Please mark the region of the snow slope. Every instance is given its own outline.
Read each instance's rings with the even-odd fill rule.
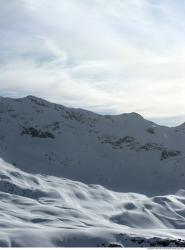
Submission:
[[[185,124],[172,128],[157,125],[152,122],[146,120],[136,113],[125,114],[114,116],[103,116],[84,110],[67,108],[61,105],[54,104],[32,96],[20,99],[0,98],[0,157],[6,161],[14,165],[27,172],[34,174],[43,174],[63,177],[89,184],[99,184],[115,191],[140,193],[151,196],[174,193],[180,189],[185,189]]]
[[[177,193],[172,195],[149,197],[140,194],[132,193],[123,193],[111,191],[100,185],[88,185],[67,179],[49,176],[27,174],[0,159],[0,176],[1,180],[0,185],[0,246],[48,247],[59,246],[88,246],[93,247],[114,244],[121,246],[171,246],[185,246],[185,204],[185,191],[181,190]]]

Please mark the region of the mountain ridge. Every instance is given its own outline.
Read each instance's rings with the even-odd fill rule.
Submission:
[[[0,100],[3,99],[19,101],[20,100],[36,100],[44,102],[50,104],[54,104],[62,107],[65,108],[73,110],[81,111],[94,114],[95,115],[105,117],[117,117],[126,116],[126,115],[140,118],[153,123],[154,124],[158,126],[166,127],[170,128],[174,128],[182,126],[184,126],[185,122],[182,123],[178,125],[174,126],[161,125],[157,123],[150,120],[151,119],[146,119],[145,117],[140,114],[136,112],[128,112],[117,114],[100,114],[96,112],[81,108],[74,107],[72,108],[68,106],[62,104],[56,103],[52,101],[49,101],[41,97],[39,97],[32,95],[28,95],[24,97],[16,97],[16,98],[0,96]]]

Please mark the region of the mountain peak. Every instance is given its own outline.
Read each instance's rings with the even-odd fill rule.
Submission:
[[[134,112],[132,112],[128,114],[130,115],[137,118],[142,119],[144,119],[143,116],[138,113]]]
[[[28,100],[38,105],[43,106],[48,106],[50,102],[42,98],[31,95],[29,95],[27,96],[22,99],[27,100]]]
[[[35,100],[41,100],[46,101],[46,100],[40,97],[39,97],[32,95],[28,95],[22,99]]]
[[[133,119],[141,120],[145,120],[145,118],[141,115],[139,113],[133,112],[129,112],[131,113],[123,113],[119,115],[117,115],[115,116],[125,117]]]

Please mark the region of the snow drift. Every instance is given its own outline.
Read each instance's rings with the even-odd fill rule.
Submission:
[[[22,246],[26,247],[63,246],[98,246],[115,244],[121,246],[150,246],[162,241],[171,246],[178,244],[184,244],[185,236],[185,191],[181,190],[177,193],[172,195],[149,197],[140,194],[132,193],[124,193],[114,192],[99,185],[88,185],[67,179],[50,176],[36,175],[28,174],[1,160],[0,161],[0,176],[1,180],[0,185],[0,228],[2,229],[0,233],[0,246]],[[177,240],[181,237],[181,241]]]

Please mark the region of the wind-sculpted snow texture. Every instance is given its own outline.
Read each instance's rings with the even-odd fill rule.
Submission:
[[[146,120],[138,114],[134,113],[113,116],[109,115],[103,116],[88,111],[77,109],[67,108],[61,105],[54,104],[32,96],[20,99],[0,98],[0,157],[10,163],[29,173],[44,174],[67,178],[89,184],[99,184],[114,191],[127,192],[135,192],[147,195],[156,195],[169,194],[185,188],[185,124],[172,128],[157,125],[152,122]]]
[[[100,185],[88,185],[67,179],[37,174],[34,175],[26,173],[0,160],[0,176],[1,180],[0,185],[0,246],[29,247],[53,247],[60,246],[64,247],[68,246],[78,247],[87,246],[91,247],[102,246],[185,246],[185,191],[181,189],[178,193],[171,195],[148,197],[144,195],[133,193],[124,193],[111,191]]]

